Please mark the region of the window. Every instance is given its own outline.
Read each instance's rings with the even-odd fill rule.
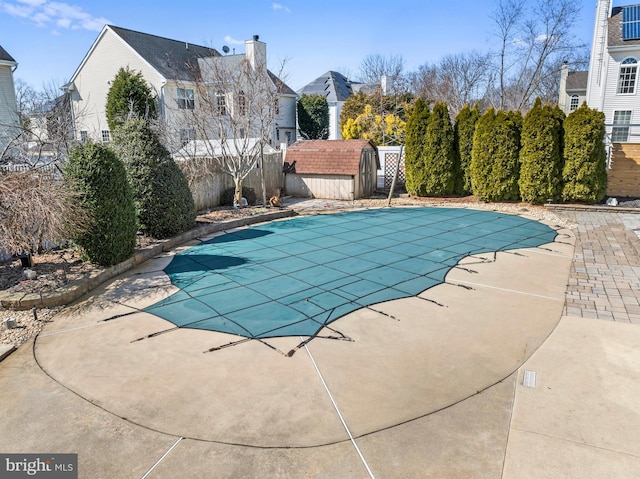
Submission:
[[[184,109],[193,110],[195,105],[194,96],[194,90],[192,89],[181,88],[177,88],[177,101],[179,109]]]
[[[280,105],[279,98],[276,98],[274,104],[275,113],[277,116],[280,112]]]
[[[627,58],[621,63],[617,94],[631,94],[635,93],[635,88],[637,73],[637,61],[633,58]]]
[[[225,91],[219,90],[215,92],[215,96],[217,112],[220,115],[226,115],[227,113],[227,103]]]
[[[80,141],[84,143],[85,142],[88,140],[88,131],[84,130],[80,131]]]
[[[290,131],[285,132],[287,144],[291,144],[292,134]]]
[[[195,129],[181,129],[179,133],[180,135],[180,142],[181,146],[185,146],[189,141],[195,140]]]
[[[572,111],[576,110],[579,106],[579,95],[573,95],[571,96],[570,105],[570,111]]]
[[[245,128],[244,127],[240,127],[239,130],[239,137],[241,138],[245,138],[246,136],[245,132],[246,132]]]
[[[622,36],[623,40],[640,39],[640,5],[629,6],[623,7],[622,32]]]
[[[102,130],[101,132],[102,142],[105,143],[109,143],[110,141],[110,131],[108,130]]]
[[[246,115],[246,97],[244,92],[240,91],[238,95],[238,113],[241,117]]]
[[[631,121],[631,117],[632,111],[626,110],[628,111],[615,111],[614,114],[612,134],[612,142],[629,142],[629,133]]]

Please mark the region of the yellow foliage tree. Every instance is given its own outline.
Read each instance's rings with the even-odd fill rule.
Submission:
[[[344,125],[342,131],[342,135],[344,139],[363,139],[370,140],[377,145],[393,145],[401,143],[400,139],[404,137],[404,134],[406,122],[397,116],[392,114],[388,114],[384,117],[378,114],[374,114],[371,105],[366,105],[362,114],[358,115],[355,119],[348,119]]]

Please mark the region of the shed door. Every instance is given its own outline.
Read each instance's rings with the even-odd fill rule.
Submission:
[[[376,178],[377,172],[374,168],[372,151],[367,150],[362,152],[359,171],[359,178],[360,190],[357,196],[360,197],[367,197],[372,195],[376,187]]]

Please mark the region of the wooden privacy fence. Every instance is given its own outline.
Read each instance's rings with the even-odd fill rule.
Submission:
[[[234,187],[233,177],[221,171],[216,161],[210,158],[177,161],[186,173],[197,211],[204,211],[220,205],[223,192],[227,189]],[[281,152],[264,155],[264,169],[266,196],[267,200],[276,193],[277,188],[284,189],[284,174],[282,170],[283,162]],[[261,170],[257,164],[243,181],[243,187],[253,188],[259,201],[262,197]]]
[[[640,197],[640,144],[628,143],[613,143],[611,166],[608,172],[607,196],[632,197]]]

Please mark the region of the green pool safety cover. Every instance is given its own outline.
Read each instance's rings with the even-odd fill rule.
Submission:
[[[554,241],[557,232],[543,224],[514,215],[457,208],[387,208],[294,218],[226,233],[177,254],[164,270],[180,291],[144,310],[181,327],[217,331],[255,339],[286,336],[314,336],[326,325],[357,309],[390,300],[414,296],[443,282],[448,271],[467,255],[537,246]]]

